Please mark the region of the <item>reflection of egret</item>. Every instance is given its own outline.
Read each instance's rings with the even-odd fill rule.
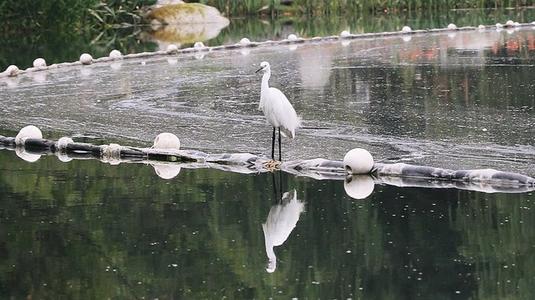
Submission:
[[[355,199],[364,199],[368,197],[372,193],[374,189],[374,181],[371,176],[367,175],[355,175],[347,177],[344,183],[344,189],[347,195]]]
[[[287,239],[298,222],[300,215],[304,210],[304,202],[298,201],[296,191],[294,190],[291,192],[287,192],[283,194],[280,203],[272,206],[269,212],[266,222],[262,226],[264,234],[266,253],[269,260],[266,271],[270,273],[274,272],[276,268],[276,256],[273,247],[282,245]]]
[[[267,62],[263,62],[259,65],[262,67],[255,72],[263,71],[264,73],[261,86],[261,97],[259,107],[264,113],[268,122],[273,126],[272,145],[272,153],[271,157],[274,161],[274,154],[276,130],[278,128],[279,158],[279,162],[281,159],[281,130],[283,135],[290,138],[295,138],[295,130],[299,127],[300,123],[299,119],[293,107],[284,94],[278,89],[269,86],[268,84],[271,73],[270,68],[270,64]]]

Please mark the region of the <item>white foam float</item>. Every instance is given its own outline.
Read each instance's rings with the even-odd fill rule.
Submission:
[[[15,138],[15,144],[19,146],[20,145],[24,145],[26,139],[30,138],[37,139],[42,139],[43,137],[41,130],[35,126],[31,125],[27,126],[26,126],[19,131]]]
[[[93,61],[93,59],[91,55],[87,53],[83,53],[80,57],[79,61],[83,64],[86,65],[88,65],[92,63]]]
[[[251,44],[251,41],[247,38],[242,38],[239,42],[240,45],[245,46]]]
[[[289,34],[287,37],[287,40],[292,41],[294,41],[298,39],[297,35],[293,34]]]
[[[366,175],[354,175],[346,178],[344,182],[344,189],[347,195],[354,199],[360,200],[366,198],[371,195],[374,190],[375,185],[374,181],[370,176]]]
[[[485,27],[487,26],[480,24],[478,27],[479,30],[483,30],[487,28]]]
[[[109,58],[114,59],[121,59],[123,57],[122,53],[118,50],[114,50],[116,49],[112,50],[109,54]]]
[[[515,22],[511,20],[508,20],[505,24],[506,27],[511,27],[515,25]]]
[[[69,137],[62,137],[57,141],[56,146],[59,151],[64,151],[69,143],[74,143],[73,139]]]
[[[172,149],[179,150],[180,148],[180,142],[179,138],[175,135],[171,133],[164,132],[157,135],[151,148],[158,149]]]
[[[176,53],[178,50],[178,46],[174,44],[169,44],[166,49],[167,53]]]
[[[408,33],[412,32],[412,31],[411,27],[407,26],[403,26],[402,30],[400,31],[404,33]]]
[[[345,30],[340,33],[340,37],[345,38],[350,36],[351,35],[349,31],[347,30]]]
[[[45,68],[47,66],[46,61],[42,58],[36,58],[33,62],[33,67],[36,68]]]
[[[367,150],[360,148],[355,148],[346,153],[343,160],[343,164],[346,171],[350,173],[355,175],[362,174],[369,174],[372,170],[374,165],[374,161],[372,156]]]
[[[18,67],[15,65],[9,65],[4,72],[8,77],[12,77],[17,76],[20,71]]]
[[[503,24],[500,23],[496,23],[495,26],[497,28],[503,28]]]
[[[201,49],[206,48],[206,47],[203,42],[198,41],[200,42],[195,42],[193,48],[196,49]]]
[[[451,23],[447,26],[447,29],[452,30],[457,30],[458,28],[455,24]]]

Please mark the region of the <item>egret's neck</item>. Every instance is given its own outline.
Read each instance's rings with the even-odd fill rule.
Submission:
[[[264,74],[262,78],[262,81],[261,90],[265,90],[267,91],[269,87],[268,82],[270,78],[271,73],[270,70],[267,70]]]

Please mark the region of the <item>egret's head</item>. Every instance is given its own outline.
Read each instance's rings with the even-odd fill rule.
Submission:
[[[260,68],[254,73],[257,73],[261,71],[265,72],[270,70],[270,64],[267,62],[265,61],[260,63]]]

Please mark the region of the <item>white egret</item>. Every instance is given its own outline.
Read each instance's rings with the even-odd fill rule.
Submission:
[[[276,131],[278,129],[279,157],[279,161],[281,161],[281,130],[283,136],[288,137],[293,139],[295,136],[295,131],[300,125],[300,121],[295,110],[284,94],[278,88],[269,87],[268,82],[271,75],[270,64],[264,61],[260,65],[260,69],[257,70],[256,73],[263,71],[264,74],[262,78],[261,89],[261,96],[259,105],[259,109],[262,110],[269,124],[273,125],[272,146],[272,153],[271,157],[274,161],[274,155]]]

